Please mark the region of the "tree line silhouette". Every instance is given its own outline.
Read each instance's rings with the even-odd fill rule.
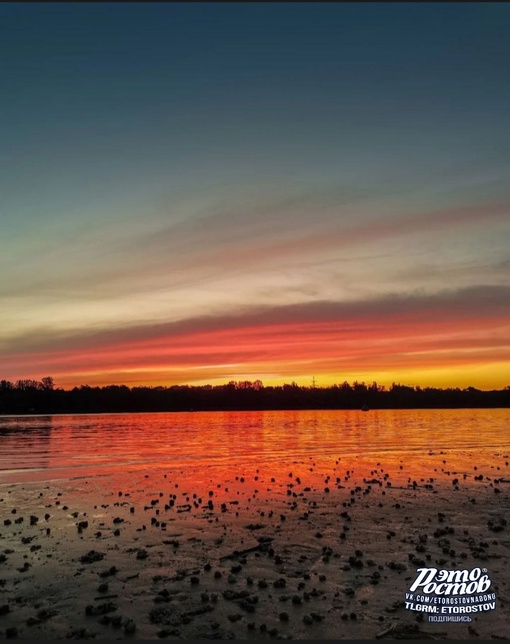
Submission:
[[[159,386],[142,386],[110,385],[101,387],[84,385],[68,390],[55,387],[53,378],[49,376],[40,380],[19,380],[14,383],[6,380],[0,380],[0,414],[108,413],[125,412],[253,410],[314,409],[362,409],[435,408],[483,408],[510,407],[510,385],[501,390],[487,391],[469,387],[463,389],[453,388],[414,387],[393,383],[389,389],[374,382],[370,385],[360,382],[335,384],[328,387],[299,386],[294,382],[277,386],[264,386],[260,380],[250,381],[231,381],[227,384],[196,386],[187,385]]]

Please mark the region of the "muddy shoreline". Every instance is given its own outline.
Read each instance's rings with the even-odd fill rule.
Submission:
[[[506,639],[510,631],[509,549],[510,545],[510,478],[509,455],[503,452],[488,454],[484,462],[470,454],[442,453],[385,468],[383,457],[376,462],[360,459],[347,465],[340,460],[296,462],[284,474],[244,467],[229,479],[220,480],[215,470],[135,473],[122,481],[88,478],[0,486],[0,638],[5,639],[332,639]],[[496,609],[470,615],[471,622],[430,623],[428,614],[405,609],[404,600],[419,567],[455,570],[487,569],[496,598]],[[422,475],[425,460],[430,476]]]

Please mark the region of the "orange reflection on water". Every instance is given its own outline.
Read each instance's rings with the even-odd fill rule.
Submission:
[[[377,478],[389,473],[393,482],[403,485],[428,482],[430,478],[441,479],[455,472],[472,477],[476,467],[496,476],[495,454],[507,455],[510,450],[510,409],[482,410],[375,410],[365,413],[357,411],[279,411],[76,415],[0,417],[0,483],[76,479],[106,485],[123,485],[156,477],[169,483],[179,480],[188,487],[238,486],[242,477],[245,492],[252,488],[260,494],[270,485],[281,484],[283,492],[299,476],[302,486],[339,486],[349,471],[350,481]]]

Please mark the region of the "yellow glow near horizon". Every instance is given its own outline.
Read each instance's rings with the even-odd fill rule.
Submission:
[[[393,383],[414,387],[455,388],[463,389],[471,386],[483,390],[503,389],[510,385],[510,362],[464,365],[456,370],[449,367],[424,369],[416,368],[404,369],[398,372],[380,371],[352,371],[341,373],[299,373],[295,375],[279,375],[273,372],[257,370],[253,372],[232,369],[229,375],[220,375],[226,371],[226,366],[213,365],[199,371],[193,370],[184,375],[181,370],[172,371],[167,368],[150,370],[136,369],[123,372],[87,373],[68,375],[63,374],[55,379],[56,386],[69,389],[75,386],[87,385],[91,386],[124,385],[131,387],[144,386],[148,387],[181,385],[198,386],[210,385],[215,386],[226,384],[230,381],[250,381],[261,380],[265,386],[280,386],[294,382],[300,386],[311,387],[315,378],[315,387],[329,387],[335,384],[362,382],[368,385],[375,381],[378,385],[390,388]]]

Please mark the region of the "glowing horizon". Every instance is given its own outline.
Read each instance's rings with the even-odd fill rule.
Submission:
[[[467,289],[463,292],[425,297],[387,298],[369,302],[336,303],[324,302],[250,311],[232,318],[217,317],[119,330],[112,335],[112,331],[66,338],[63,348],[57,348],[62,341],[60,336],[41,339],[48,346],[25,353],[13,352],[20,379],[32,363],[35,354],[40,369],[45,367],[62,386],[122,384],[137,385],[212,384],[233,380],[261,380],[266,384],[283,384],[292,380],[304,385],[314,377],[326,385],[347,381],[372,382],[387,386],[394,382],[416,386],[503,388],[507,385],[510,360],[510,325],[504,313],[510,290],[502,287],[491,289]],[[442,317],[437,318],[438,307]]]
[[[0,72],[5,88],[0,133],[9,161],[0,177],[0,380],[54,377],[56,386],[220,384],[235,380],[262,380],[264,384],[330,385],[344,381],[419,386],[502,389],[510,384],[510,94],[503,63],[509,56],[509,6],[488,3],[484,5],[250,5],[124,4],[116,5],[4,5],[0,15],[9,26],[0,40],[0,54],[12,63]]]

